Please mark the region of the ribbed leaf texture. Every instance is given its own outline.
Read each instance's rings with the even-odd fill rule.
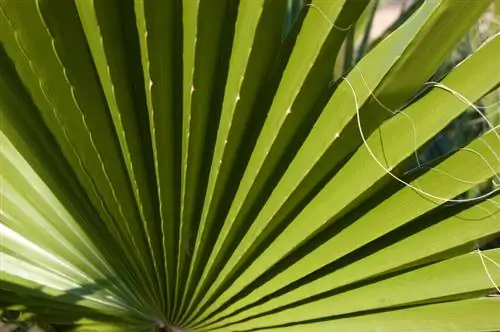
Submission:
[[[354,27],[368,33],[376,4],[367,0],[311,0],[302,7],[285,0],[0,0],[0,182],[0,306],[6,323],[36,323],[49,331],[500,331],[500,249],[478,250],[500,232],[500,131],[477,103],[500,85],[500,35],[493,36],[436,82],[431,79],[492,1],[427,0],[411,8],[401,25],[368,48],[368,39]],[[435,159],[420,161],[420,155],[441,131],[467,110],[485,118],[486,129],[480,136]],[[342,55],[348,71],[338,77],[337,55]],[[343,46],[361,44],[359,53],[345,53]]]

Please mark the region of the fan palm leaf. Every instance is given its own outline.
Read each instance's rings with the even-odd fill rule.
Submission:
[[[493,35],[438,82],[429,81],[492,1],[486,0],[466,1],[444,0],[423,1],[395,30],[385,36],[338,79],[334,73],[344,42],[355,35],[353,29],[360,18],[371,21],[373,3],[367,0],[311,0],[301,9],[285,0],[31,0],[0,0],[0,162],[1,166],[0,229],[0,305],[8,322],[10,312],[22,313],[15,321],[37,322],[42,327],[59,331],[297,331],[380,331],[429,330],[491,331],[500,329],[500,300],[496,294],[500,280],[500,249],[477,249],[499,234],[500,130],[491,125],[482,136],[435,160],[420,162],[419,154],[445,127],[500,85],[500,34]],[[489,190],[473,197],[462,195],[479,186]]]

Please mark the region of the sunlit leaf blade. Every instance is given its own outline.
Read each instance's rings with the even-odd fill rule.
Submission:
[[[179,209],[180,189],[178,180],[180,172],[180,155],[178,147],[180,140],[180,113],[175,111],[181,103],[182,84],[180,82],[182,73],[179,67],[181,60],[180,54],[174,52],[181,44],[179,36],[180,26],[180,20],[177,16],[180,10],[180,1],[144,1],[136,0],[135,5],[135,13],[140,44],[142,65],[150,128],[158,197],[158,206],[161,222],[161,238],[164,255],[164,268],[166,272],[166,293],[167,303],[171,303],[174,297],[175,289],[177,258],[177,246],[179,230]],[[171,306],[166,306],[167,311],[171,310]]]
[[[43,15],[43,3],[33,2],[2,2],[2,25],[12,27],[8,29],[2,28],[2,41],[20,74],[21,80],[33,94],[35,103],[41,112],[43,120],[56,138],[59,146],[77,174],[100,217],[104,221],[109,231],[114,233],[123,253],[127,255],[130,263],[138,259],[141,248],[144,253],[148,252],[141,238],[132,236],[132,228],[138,229],[139,225],[134,217],[136,214],[123,168],[120,154],[116,147],[104,106],[100,97],[100,86],[96,83],[90,58],[86,58],[84,45],[78,43],[77,36],[83,37],[78,21],[74,21],[66,30],[51,30]],[[78,57],[68,58],[68,45],[56,43],[52,34],[58,36],[57,40],[61,42],[70,37],[75,51],[81,50]],[[16,24],[25,19],[30,23],[21,28],[22,34],[13,34],[8,31],[17,31]],[[147,282],[140,282],[136,285],[145,289],[149,287]],[[144,272],[138,272],[133,278],[143,279]],[[75,11],[63,13],[67,17]],[[61,14],[56,11],[51,13],[56,16]],[[120,224],[119,219],[128,221]],[[36,42],[28,42],[32,37]],[[64,32],[64,36],[57,34]]]
[[[152,258],[153,270],[148,270],[149,275],[155,273],[159,286],[164,284],[163,257],[158,237],[154,236],[160,230],[155,224],[156,216],[153,211],[153,204],[146,164],[149,157],[146,150],[142,147],[140,127],[141,106],[138,101],[138,96],[134,96],[133,86],[134,78],[128,68],[130,64],[135,65],[130,59],[132,54],[122,52],[126,47],[126,41],[121,32],[124,22],[127,18],[125,12],[133,9],[123,3],[110,1],[104,2],[96,2],[89,0],[76,3],[77,9],[99,78],[107,103],[128,175],[130,183],[143,229],[133,228],[134,234],[144,233]],[[159,295],[163,297],[163,285]]]
[[[284,1],[276,1],[268,3],[256,1],[245,1],[240,3],[238,20],[235,29],[235,40],[229,65],[229,71],[224,100],[222,105],[221,116],[212,161],[206,195],[193,254],[193,258],[189,282],[193,276],[201,273],[210,251],[221,225],[220,221],[214,220],[227,211],[229,207],[228,202],[223,199],[236,190],[234,183],[228,183],[232,174],[234,177],[236,172],[231,173],[231,169],[237,167],[237,157],[240,147],[244,144],[245,127],[255,114],[253,107],[257,102],[259,93],[269,86],[262,86],[263,77],[267,75],[279,49],[282,32],[282,23],[275,20],[276,13],[284,10]],[[192,305],[199,293],[209,269],[205,269],[203,276],[197,280],[196,291],[187,293]],[[222,233],[217,240],[225,240]],[[257,28],[259,34],[254,37]],[[212,257],[218,252],[214,252]]]
[[[465,255],[418,269],[377,281],[364,286],[360,284],[357,288],[344,292],[340,291],[332,296],[320,299],[278,312],[237,325],[230,327],[236,330],[243,330],[247,328],[256,328],[328,317],[339,316],[345,314],[360,313],[364,311],[393,307],[399,307],[416,305],[427,302],[436,302],[457,297],[463,294],[472,294],[487,295],[491,287],[491,281],[485,277],[481,258],[476,254],[465,254]],[[500,272],[492,262],[488,261],[484,263],[492,272],[491,277],[495,280],[500,278]],[[499,250],[492,252],[485,252],[484,255],[493,260],[499,260]],[[460,278],[464,281],[460,283],[449,283],[449,280]],[[391,288],[391,292],[386,291]]]
[[[283,253],[290,250],[286,244],[293,243],[305,233],[304,229],[315,224],[314,220],[326,220],[330,223],[342,217],[342,209],[349,206],[351,193],[357,198],[383,178],[388,170],[392,171],[399,163],[412,156],[412,151],[416,150],[468,106],[447,91],[433,91],[381,126],[367,141],[368,148],[361,147],[337,174],[311,202],[291,223],[289,231],[285,230],[283,241],[267,249]],[[397,194],[387,198],[370,211],[364,210],[365,215],[357,216],[357,222],[345,230],[346,235],[340,234],[328,241],[315,251],[302,258],[289,270],[277,277],[271,277],[257,292],[255,288],[251,290],[252,297],[239,302],[235,309],[241,308],[267,295],[300,278],[304,277],[344,254],[357,249],[354,245],[359,243],[359,247],[377,238],[367,231],[371,225],[380,224],[385,216],[393,224],[392,228],[396,228],[435,207],[442,204],[474,186],[494,176],[500,170],[488,168],[490,164],[496,168],[496,154],[490,154],[485,161],[484,178],[468,177],[466,172],[461,173],[455,165],[448,170],[435,166],[440,175],[424,185],[425,177],[434,176],[432,172],[414,181],[420,192],[407,188],[402,190],[415,193],[414,197],[397,199]],[[447,76],[442,84],[465,94],[466,98],[477,100],[499,82],[495,72],[481,66],[485,59],[491,59],[490,63],[500,65],[495,55],[500,45],[500,38],[497,36]],[[479,74],[477,84],[470,85],[470,81],[466,81],[462,75],[472,70]],[[456,190],[443,195],[434,184],[439,183],[439,189],[443,189],[449,178],[454,177],[448,188]],[[493,145],[498,138],[496,132],[492,132],[486,137],[481,139],[476,146],[480,146],[489,136]],[[478,167],[481,161],[475,158],[476,148],[470,147],[472,153],[467,158]],[[435,97],[441,101],[438,110],[428,114],[427,110],[434,104]],[[455,179],[465,179],[469,181],[465,188],[456,183]],[[419,199],[430,204],[423,210],[419,210]],[[486,145],[487,149],[495,151],[500,147]],[[327,204],[336,194],[335,205]],[[424,191],[440,199],[434,199],[429,196],[422,195]],[[477,94],[466,90],[470,87],[476,89]],[[344,242],[337,242],[339,236],[347,240]],[[320,212],[324,203],[325,216]],[[443,92],[451,95],[447,98],[443,97]],[[335,214],[338,205],[340,217]],[[381,164],[371,161],[375,157]],[[358,172],[362,164],[364,172]],[[301,223],[301,226],[293,227],[295,223]],[[400,138],[394,141],[393,137]],[[480,75],[481,70],[485,76]]]
[[[310,204],[294,223],[301,222],[287,228],[297,236],[292,240],[282,235],[252,263],[253,252],[261,243],[270,242],[285,222],[290,223],[291,214],[310,192],[335,170],[335,164],[342,161],[360,142],[356,121],[349,120],[356,117],[356,107],[353,102],[352,85],[357,94],[358,106],[367,103],[359,111],[361,115],[368,114],[370,126],[391,114],[379,104],[380,100],[390,107],[396,106],[383,98],[375,100],[371,97],[372,91],[393,95],[390,91],[396,84],[393,71],[402,69],[414,71],[420,69],[419,75],[430,69],[422,67],[422,63],[416,63],[407,56],[419,49],[413,44],[407,45],[400,42],[409,33],[415,33],[415,39],[421,41],[421,49],[429,47],[440,40],[448,40],[449,36],[430,34],[429,28],[442,18],[451,14],[460,15],[465,11],[463,6],[455,3],[455,7],[449,3],[429,2],[406,27],[402,27],[399,35],[395,34],[386,40],[368,55],[347,77],[348,81],[343,81],[334,94],[304,143],[266,203],[253,222],[252,226],[231,258],[226,265],[226,270],[236,264],[247,266],[251,268],[238,277],[238,283],[229,287],[234,278],[224,284],[225,269],[220,273],[219,278],[225,292],[215,303],[215,307],[222,305],[266,270],[265,266],[270,267],[310,235],[316,232],[327,220],[333,218],[336,207],[341,213],[364,192],[360,191],[350,197],[339,193],[340,197],[339,202],[332,206],[331,198],[339,189],[335,177],[323,191],[321,204],[316,198],[316,204]],[[422,84],[423,80],[417,76],[412,76],[407,85]],[[378,69],[368,71],[375,76],[368,78],[362,74],[370,66],[370,61],[374,61],[371,65]],[[373,86],[372,80],[379,84],[381,88],[366,88]],[[356,191],[359,187],[352,182],[349,187]],[[468,13],[474,18],[481,13]],[[399,90],[399,97],[405,93]],[[217,281],[213,287],[219,286]],[[382,63],[386,65],[385,72]],[[352,125],[345,127],[351,121]]]
[[[490,331],[496,329],[500,324],[500,319],[496,314],[500,306],[500,301],[496,298],[484,298],[449,302],[412,307],[400,310],[394,310],[354,317],[341,318],[335,321],[311,323],[306,326],[302,325],[264,329],[260,331],[303,331],[305,327],[310,331],[330,331],[334,330],[353,331],[358,331],[374,329],[382,329],[385,331],[399,331],[411,329],[443,331],[447,330],[466,331]]]

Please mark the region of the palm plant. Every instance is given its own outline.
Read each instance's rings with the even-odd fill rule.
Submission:
[[[50,331],[384,331],[425,330],[494,331],[500,329],[499,250],[476,250],[500,233],[498,190],[500,167],[500,131],[492,125],[480,136],[435,161],[420,162],[418,155],[439,132],[500,84],[500,34],[493,35],[438,82],[428,81],[492,1],[424,0],[395,31],[385,36],[346,73],[336,79],[335,64],[343,44],[371,1],[367,0],[311,0],[291,19],[284,20],[289,7],[286,0],[0,0],[0,104],[1,116],[0,305],[6,313],[17,312],[16,320],[33,321]],[[465,199],[462,194],[487,183],[486,193]]]

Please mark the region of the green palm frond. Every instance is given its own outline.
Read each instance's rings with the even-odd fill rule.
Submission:
[[[28,328],[35,323],[49,331],[382,331],[426,330],[492,331],[500,329],[500,297],[496,294],[500,283],[500,249],[476,250],[500,234],[498,185],[500,181],[500,129],[489,126],[440,158],[422,158],[422,151],[477,102],[489,100],[500,84],[500,33],[493,33],[435,83],[430,81],[492,1],[428,0],[413,8],[393,30],[370,47],[366,38],[378,1],[360,0],[78,0],[0,0],[0,195],[0,307],[4,321]],[[362,50],[345,55],[344,43],[361,39]],[[338,58],[348,62],[346,74],[334,75]],[[479,195],[463,195],[479,188]]]

